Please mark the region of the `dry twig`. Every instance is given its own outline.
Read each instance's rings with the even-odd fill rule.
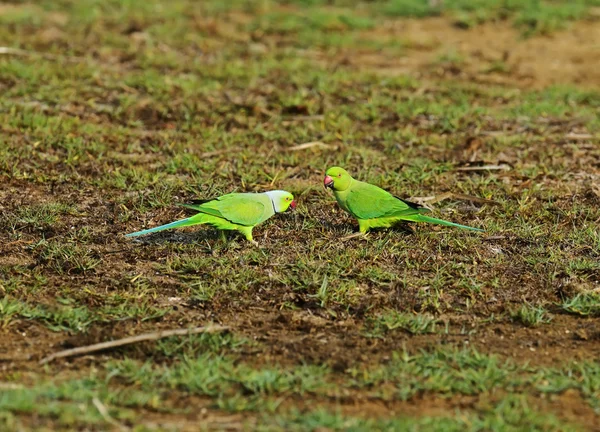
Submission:
[[[496,165],[490,165],[474,166],[470,166],[458,167],[454,169],[457,171],[484,171],[505,170],[509,170],[512,168],[507,164],[500,164]]]
[[[34,54],[36,53],[20,49],[8,47],[0,47],[0,54],[11,55],[20,55],[22,56]]]
[[[452,193],[452,197],[456,199],[474,202],[489,204],[494,205],[499,205],[499,203],[495,201],[488,199],[483,198],[464,194],[456,193]]]
[[[498,235],[496,236],[482,237],[481,240],[484,241],[491,241],[502,240],[508,238],[507,236],[503,235]]]
[[[316,147],[318,148],[334,150],[338,148],[335,146],[329,145],[319,141],[314,141],[316,142],[311,142],[305,143],[290,147],[286,150],[293,151],[298,151]]]
[[[44,358],[40,362],[40,364],[45,364],[55,359],[74,356],[98,351],[136,343],[140,342],[160,339],[173,336],[183,336],[204,333],[213,333],[225,331],[229,329],[228,327],[216,325],[205,326],[188,329],[180,329],[166,330],[138,335],[101,343],[59,351]]]
[[[367,234],[365,233],[359,232],[357,233],[351,234],[341,238],[340,240],[342,241],[346,241],[355,238],[366,238],[367,236]]]
[[[585,133],[568,133],[563,137],[566,139],[572,141],[584,141],[591,140],[596,138],[594,135]]]

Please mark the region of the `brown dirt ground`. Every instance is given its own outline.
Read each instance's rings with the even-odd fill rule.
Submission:
[[[554,85],[575,84],[584,88],[597,88],[600,84],[600,48],[597,42],[600,38],[600,25],[596,22],[579,22],[568,30],[560,31],[549,35],[524,39],[520,31],[505,22],[487,23],[470,30],[459,29],[447,18],[432,18],[421,20],[414,19],[387,21],[375,30],[364,32],[364,37],[376,39],[399,39],[407,50],[406,55],[396,58],[367,51],[361,53],[354,50],[339,59],[341,63],[377,71],[384,75],[396,75],[407,74],[423,78],[447,78],[470,81],[484,84],[509,85],[513,87],[539,89]],[[439,59],[450,54],[461,59],[460,64],[450,64]],[[506,69],[501,73],[488,70],[495,62],[503,62]]]
[[[87,344],[158,328],[170,328],[211,320],[231,326],[234,332],[262,342],[263,351],[246,353],[247,360],[259,363],[276,361],[282,364],[298,364],[304,362],[328,363],[335,370],[343,370],[358,360],[376,363],[387,359],[391,351],[406,346],[412,351],[444,344],[474,346],[480,351],[538,365],[558,365],[574,359],[598,359],[600,355],[600,324],[598,320],[556,315],[552,323],[535,330],[507,323],[483,323],[462,315],[440,317],[454,324],[473,327],[471,334],[438,334],[413,336],[399,332],[390,335],[384,340],[363,338],[360,334],[362,318],[360,309],[333,319],[302,299],[294,299],[286,289],[249,293],[247,300],[239,304],[213,303],[207,308],[184,304],[178,305],[178,312],[157,323],[124,322],[118,325],[96,326],[87,334],[70,337],[53,332],[38,324],[21,320],[3,332],[0,347],[0,378],[20,373],[26,383],[28,374],[38,368],[37,361],[49,353],[62,348]],[[554,84],[575,84],[585,87],[600,86],[600,24],[582,23],[571,29],[547,36],[521,40],[519,32],[506,23],[485,24],[469,31],[459,29],[443,18],[386,22],[377,31],[366,31],[364,37],[400,37],[408,48],[405,56],[394,59],[371,52],[342,54],[334,60],[351,67],[372,69],[384,74],[409,74],[424,78],[450,77],[454,79],[541,89]],[[133,246],[119,235],[128,230],[118,224],[108,224],[114,217],[115,211],[112,204],[103,202],[96,190],[73,191],[68,185],[43,185],[4,179],[0,187],[0,210],[17,208],[26,195],[29,202],[68,196],[73,202],[88,202],[89,222],[96,227],[96,250],[104,256],[105,263],[102,272],[84,280],[82,275],[69,280],[74,287],[84,282],[109,285],[120,279],[123,264],[130,266],[142,257],[149,262],[161,260],[161,251]],[[365,400],[365,396],[357,392],[339,401],[345,413],[369,415],[420,414],[452,413],[456,408],[473,408],[486,401],[467,397],[444,399],[426,397],[417,401],[388,403]],[[576,392],[566,392],[561,395],[540,400],[539,404],[552,411],[560,411],[561,418],[600,429],[600,420]],[[30,241],[25,240],[0,242],[0,263],[4,265],[37,265],[27,247]],[[199,418],[222,428],[239,428],[242,417],[235,415],[225,419],[221,414],[212,419],[210,411],[200,410],[187,419],[190,429]],[[56,367],[64,371],[82,369],[119,353],[71,359]],[[466,58],[459,68],[435,62],[439,56],[453,49]],[[176,283],[165,280],[158,299],[166,304],[179,295]],[[509,66],[509,73],[484,73],[487,67],[500,59]],[[182,423],[180,417],[170,419],[163,414],[147,413],[147,421],[155,417],[161,424]],[[280,308],[283,302],[292,300],[302,306],[297,312]],[[514,246],[509,239],[500,240],[500,246],[507,249]],[[133,348],[126,351],[128,355],[143,355],[143,346],[140,352]],[[329,62],[321,52],[305,53]],[[278,239],[276,234],[267,243],[266,248]],[[151,266],[144,271],[151,275],[154,271]],[[189,406],[191,398],[179,403]],[[47,295],[52,299],[52,287]]]

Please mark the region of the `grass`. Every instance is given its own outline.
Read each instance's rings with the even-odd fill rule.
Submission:
[[[268,429],[286,426],[291,429],[328,427],[335,429],[348,428],[386,430],[401,421],[412,427],[434,425],[456,428],[471,424],[469,430],[523,427],[545,430],[578,430],[554,416],[541,416],[535,402],[537,395],[520,392],[526,382],[542,393],[560,393],[569,388],[580,390],[593,406],[597,406],[597,364],[574,365],[561,369],[519,367],[509,362],[502,363],[494,356],[483,355],[473,350],[437,350],[412,356],[406,353],[395,353],[390,363],[366,371],[349,370],[347,387],[356,391],[365,387],[372,400],[416,400],[426,393],[446,395],[477,395],[483,405],[476,413],[466,411],[457,416],[442,415],[437,417],[372,419],[344,415],[335,410],[319,409],[302,411],[282,405],[284,399],[301,399],[314,395],[333,395],[342,388],[331,387],[332,371],[324,367],[298,366],[293,368],[248,365],[225,353],[240,349],[246,343],[226,335],[193,337],[184,342],[164,341],[158,346],[164,354],[179,359],[172,364],[156,365],[156,360],[142,363],[128,358],[108,363],[104,369],[79,380],[57,378],[34,388],[19,387],[6,392],[0,401],[4,424],[19,424],[17,413],[36,413],[42,417],[54,418],[59,426],[98,425],[107,424],[107,418],[99,410],[98,406],[108,407],[112,419],[127,424],[133,419],[136,407],[164,413],[182,413],[189,410],[169,401],[168,392],[179,391],[192,395],[211,397],[212,402],[205,407],[232,412],[247,412],[253,426]],[[516,391],[508,396],[493,396],[498,388]],[[254,417],[252,412],[277,413],[274,417]],[[34,407],[42,401],[45,405],[41,411]]]
[[[152,320],[163,317],[169,311],[148,304],[144,301],[122,301],[115,305],[108,304],[102,308],[92,311],[85,306],[74,307],[70,304],[74,302],[71,298],[59,298],[57,306],[33,305],[5,296],[0,304],[0,315],[2,327],[6,328],[14,321],[20,319],[31,320],[43,323],[50,331],[86,332],[93,323],[104,322],[108,323],[126,320],[139,320],[143,321]]]
[[[49,266],[58,273],[64,273],[68,274],[75,273],[88,273],[94,270],[101,262],[100,256],[94,254],[87,248],[83,248],[74,244],[59,242],[49,242],[42,240],[37,244],[32,246],[32,248],[39,251],[39,261]]]
[[[318,9],[329,3],[324,0],[311,2],[299,1],[283,2],[294,4],[299,10],[298,16],[282,13],[275,15],[279,18],[274,25],[281,31],[296,31],[307,28],[315,28],[323,30],[334,30],[344,26],[361,29],[374,27],[374,22],[370,16],[379,16],[420,18],[446,16],[454,20],[455,24],[461,28],[471,28],[486,22],[510,20],[514,26],[520,28],[525,36],[540,34],[548,34],[565,28],[568,24],[591,16],[590,9],[598,6],[597,0],[579,0],[574,2],[529,0],[525,1],[499,0],[481,0],[477,1],[449,0],[442,2],[428,2],[417,0],[380,0],[363,4],[361,10],[363,15],[350,20],[341,7],[351,5],[347,2],[337,2],[337,13],[326,9]],[[274,8],[278,1],[268,3],[267,9]]]
[[[0,330],[2,338],[0,385],[0,425],[3,430],[148,429],[187,428],[277,430],[576,430],[598,425],[597,304],[600,202],[597,188],[600,93],[595,89],[591,55],[559,51],[557,43],[592,30],[597,2],[427,1],[382,0],[359,3],[341,0],[161,2],[43,0],[0,6],[0,44],[27,51],[18,55],[0,54]],[[322,186],[323,171],[330,165],[342,165],[361,180],[377,184],[399,196],[429,203],[434,216],[486,229],[483,235],[423,224],[371,232],[367,237],[341,240],[358,229]],[[296,212],[278,215],[254,230],[259,249],[232,232],[225,243],[211,227],[192,227],[129,240],[123,234],[177,220],[188,214],[176,204],[235,191],[261,191],[286,188],[299,200]],[[231,327],[227,334],[165,339],[38,366],[37,360],[53,351],[169,328],[198,326],[212,322]],[[527,71],[529,56],[548,74],[557,61],[564,65],[559,78]],[[476,42],[491,28],[502,37],[479,53]],[[295,145],[317,141],[329,146],[293,151]],[[526,56],[516,52],[528,42],[540,47]],[[505,169],[462,170],[484,165],[502,165]],[[426,199],[447,192],[457,195],[439,201]],[[592,71],[574,76],[568,70]]]
[[[409,431],[423,429],[434,431],[488,430],[509,430],[521,428],[525,425],[532,430],[578,430],[562,423],[554,416],[539,418],[526,399],[510,396],[499,401],[496,407],[483,409],[479,416],[460,412],[455,418],[440,416],[421,419],[400,416],[388,419],[371,420],[345,415],[338,411],[317,410],[307,413],[294,412],[291,416],[277,418],[268,425],[264,430],[278,430],[282,429],[294,431],[328,429],[328,430],[379,431],[393,430],[402,431]]]
[[[461,394],[470,395],[493,391],[496,387],[510,391],[519,384],[521,377],[518,377],[517,368],[509,362],[500,365],[497,358],[493,356],[486,356],[469,350],[453,351],[440,350],[413,356],[406,353],[394,353],[392,360],[387,365],[370,369],[356,370],[351,370],[350,375],[356,377],[356,385],[360,387],[375,388],[374,393],[385,399],[392,399],[408,400],[414,398],[422,392],[431,392],[443,394]]]
[[[394,310],[389,310],[378,316],[373,319],[371,334],[380,336],[386,332],[400,329],[412,334],[418,334],[435,333],[437,320],[430,316],[419,314],[400,313]]]
[[[524,304],[518,309],[514,311],[511,315],[512,319],[516,322],[520,323],[527,327],[535,327],[541,324],[547,323],[551,320],[546,309],[540,306],[535,306]]]
[[[580,293],[569,299],[565,299],[562,303],[562,308],[569,313],[585,316],[597,316],[600,312],[600,297],[595,293],[592,292],[588,293]]]

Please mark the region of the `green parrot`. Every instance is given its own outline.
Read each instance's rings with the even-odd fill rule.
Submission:
[[[370,228],[390,227],[402,221],[426,222],[448,226],[452,226],[475,231],[483,231],[482,229],[470,227],[423,215],[430,210],[416,204],[403,200],[376,186],[353,179],[344,168],[336,167],[331,167],[326,172],[324,180],[324,186],[333,190],[336,199],[341,208],[349,213],[358,220],[360,233],[366,233]]]
[[[173,228],[203,224],[208,224],[220,230],[236,230],[242,233],[251,243],[258,244],[252,238],[252,231],[255,226],[267,220],[276,213],[285,212],[288,208],[295,209],[296,203],[292,194],[282,190],[276,190],[262,193],[230,193],[214,199],[196,201],[191,204],[183,204],[182,206],[198,211],[199,213],[191,217],[154,228],[127,234],[126,237],[134,237]]]

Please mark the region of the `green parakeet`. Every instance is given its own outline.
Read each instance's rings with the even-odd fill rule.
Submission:
[[[326,172],[324,182],[325,188],[331,188],[340,207],[349,213],[358,220],[360,233],[366,233],[370,228],[390,227],[402,221],[426,222],[476,231],[483,231],[483,230],[423,215],[429,210],[416,204],[403,200],[376,186],[353,179],[342,167],[331,167]]]
[[[232,193],[210,200],[196,201],[192,204],[183,204],[183,206],[200,212],[191,217],[154,228],[127,234],[126,237],[134,237],[168,229],[203,224],[208,224],[220,230],[236,230],[245,235],[246,239],[256,244],[252,236],[252,231],[255,226],[265,221],[277,213],[283,212],[290,208],[295,209],[296,203],[292,194],[281,190],[275,190],[262,193]]]

